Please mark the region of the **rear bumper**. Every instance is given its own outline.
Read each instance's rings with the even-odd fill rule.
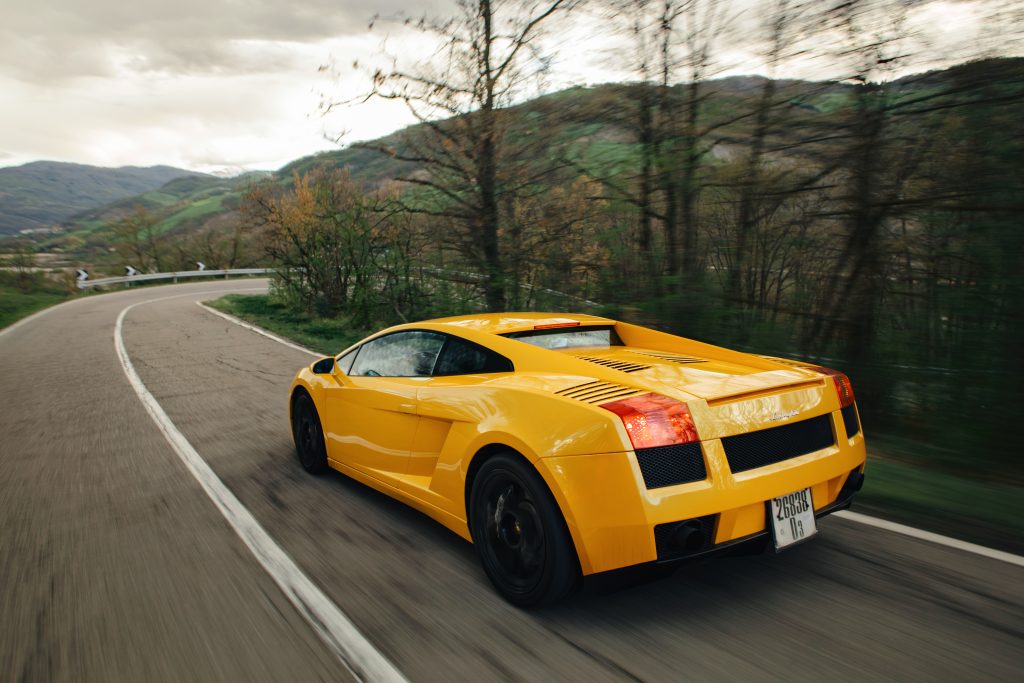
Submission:
[[[646,489],[634,452],[543,458],[538,464],[560,504],[576,546],[583,573],[589,575],[638,565],[671,564],[686,559],[732,550],[741,545],[755,544],[767,538],[765,503],[772,498],[810,487],[817,517],[849,506],[865,463],[865,446],[862,432],[848,439],[840,411],[831,414],[836,444],[822,450],[737,474],[731,473],[720,439],[701,443],[708,475],[706,480],[655,489]],[[678,525],[699,520],[703,524],[704,542],[681,550],[669,540]]]
[[[685,564],[719,556],[737,556],[762,554],[770,548],[772,543],[769,531],[762,531],[750,536],[718,544],[692,553],[678,555],[673,557],[587,575],[585,585],[588,590],[600,593],[612,592],[647,581],[667,577]],[[852,490],[847,494],[843,493],[845,485],[837,500],[832,504],[815,511],[816,518],[820,518],[832,513],[849,508],[856,492]],[[864,476],[858,472],[861,483]]]

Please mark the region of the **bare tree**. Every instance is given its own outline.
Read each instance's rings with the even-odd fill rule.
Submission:
[[[159,272],[164,268],[166,256],[166,244],[158,229],[158,219],[151,213],[142,207],[138,207],[131,213],[115,222],[112,227],[118,251],[125,258],[132,261],[140,269],[152,268]]]
[[[671,160],[665,173],[661,174],[666,198],[665,227],[669,274],[678,277],[694,277],[700,268],[698,246],[699,223],[698,208],[702,186],[701,179],[702,163],[711,146],[708,138],[714,130],[732,122],[728,118],[708,124],[703,121],[703,109],[709,94],[704,85],[713,64],[714,49],[730,18],[726,13],[726,4],[712,0],[689,0],[671,12],[667,3],[663,20],[673,32],[678,21],[680,39],[677,63],[683,82],[684,94],[680,102],[674,101],[667,87],[673,64],[667,55],[663,62],[665,70],[663,80],[666,96],[662,111],[669,121],[678,122],[678,127],[671,136],[673,143],[664,158]],[[665,44],[666,53],[672,49],[670,44]]]
[[[607,198],[623,201],[635,208],[638,225],[638,250],[647,273],[659,272],[669,276],[670,290],[675,289],[684,274],[694,277],[700,269],[698,211],[704,161],[711,146],[709,135],[726,121],[711,123],[705,120],[706,80],[712,68],[715,45],[729,21],[723,4],[701,0],[612,0],[608,8],[613,30],[630,35],[628,57],[637,80],[625,91],[630,106],[615,105],[601,115],[604,121],[629,131],[638,151],[638,164],[630,174],[602,172],[604,160],[597,158],[576,166],[605,185]],[[661,247],[661,264],[654,256],[655,247]],[[661,238],[656,245],[656,228],[660,228]]]
[[[775,7],[769,22],[769,37],[766,51],[768,74],[763,83],[759,99],[755,105],[755,119],[745,162],[740,194],[734,246],[727,293],[734,302],[740,301],[743,280],[747,266],[749,242],[753,239],[758,221],[756,200],[764,194],[761,187],[761,177],[767,139],[774,123],[773,119],[777,108],[775,73],[780,61],[786,56],[785,51],[795,19],[801,8],[793,6],[792,0],[777,0]]]
[[[818,304],[820,313],[811,321],[803,340],[804,349],[822,346],[843,330],[843,345],[851,362],[861,361],[867,357],[875,335],[876,313],[887,285],[884,240],[888,223],[898,218],[907,205],[906,191],[931,137],[895,124],[892,112],[900,106],[890,75],[898,61],[906,57],[901,48],[907,33],[904,28],[905,6],[884,7],[884,16],[879,16],[879,8],[864,0],[838,4],[830,14],[847,37],[840,53],[852,60],[853,74],[847,79],[852,85],[851,106],[838,138],[844,148],[841,154],[840,194],[831,217],[842,221],[841,245],[833,269],[822,288]]]
[[[580,0],[458,0],[456,16],[448,19],[426,19],[405,23],[436,39],[440,46],[434,56],[407,69],[397,62],[374,73],[372,90],[368,96],[403,102],[421,124],[410,131],[398,145],[377,148],[410,165],[410,171],[399,179],[420,188],[421,192],[407,192],[398,200],[405,211],[430,215],[448,222],[453,245],[484,274],[484,293],[489,309],[502,310],[508,300],[509,274],[500,239],[507,221],[502,209],[537,181],[538,158],[526,159],[523,150],[529,148],[528,139],[509,140],[507,108],[541,78],[549,63],[536,44],[543,27],[558,15],[572,9]]]

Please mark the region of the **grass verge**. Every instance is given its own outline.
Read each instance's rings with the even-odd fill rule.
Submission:
[[[924,529],[1012,552],[1024,553],[1024,493],[1020,487],[967,479],[916,463],[910,464],[882,457],[870,450],[871,433],[868,433],[869,457],[864,488],[856,499],[853,509]],[[316,318],[291,311],[285,304],[273,302],[267,295],[230,295],[208,303],[212,307],[235,316],[325,355],[335,354],[365,336],[358,330],[352,330],[344,320]]]
[[[875,514],[900,522],[946,534],[968,541],[1018,553],[1024,553],[1024,492],[1020,487],[967,479],[917,465],[882,459],[874,456],[869,446],[869,459],[864,487],[854,503],[854,510]]]
[[[69,298],[68,294],[50,291],[38,291],[27,293],[23,292],[16,288],[3,285],[0,285],[0,329],[7,327],[20,319],[38,311],[61,302]]]
[[[276,302],[266,295],[248,295],[232,294],[206,303],[211,307],[244,320],[326,356],[336,354],[364,336],[360,330],[353,330],[347,322],[341,319],[319,318],[293,311],[283,303]]]

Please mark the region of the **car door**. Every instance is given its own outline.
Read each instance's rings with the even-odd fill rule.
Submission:
[[[444,335],[428,331],[412,330],[397,332],[374,339],[360,346],[351,365],[339,363],[337,386],[328,389],[325,398],[325,434],[329,458],[376,476],[398,475],[406,471],[417,424],[417,390],[429,377],[444,342]]]

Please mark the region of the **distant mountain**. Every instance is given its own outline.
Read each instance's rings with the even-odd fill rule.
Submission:
[[[27,229],[38,229],[56,226],[77,213],[157,189],[173,179],[189,176],[207,177],[203,174],[169,166],[108,168],[60,162],[38,161],[15,167],[0,168],[0,234],[14,234]]]
[[[271,173],[264,171],[253,171],[225,178],[212,175],[193,174],[176,178],[152,190],[79,212],[63,221],[59,230],[51,234],[33,236],[35,245],[45,251],[72,252],[83,258],[102,259],[116,240],[113,227],[122,219],[139,211],[149,214],[155,221],[156,235],[174,234],[176,238],[192,237],[201,232],[223,233],[232,230],[239,222],[238,211],[244,194],[255,184],[272,177]]]

